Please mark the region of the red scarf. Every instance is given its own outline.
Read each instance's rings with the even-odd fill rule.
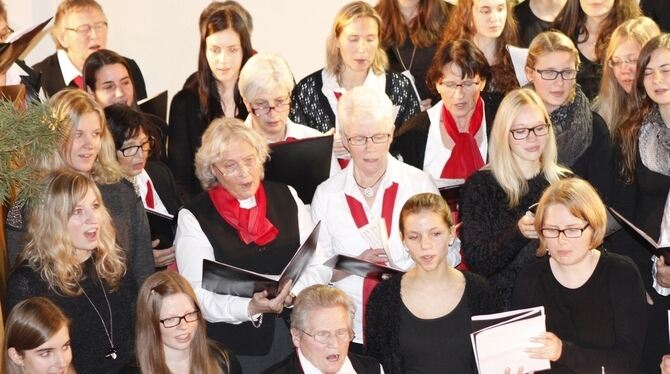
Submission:
[[[447,133],[453,140],[455,144],[450,157],[445,164],[441,174],[441,178],[454,179],[466,179],[469,175],[478,170],[485,165],[476,141],[474,137],[480,129],[484,112],[482,99],[480,97],[476,104],[475,109],[471,117],[467,132],[460,132],[458,128],[455,119],[443,104],[441,119]]]
[[[254,195],[257,205],[250,209],[241,208],[239,200],[231,195],[227,190],[220,186],[214,188],[208,191],[211,200],[217,211],[225,221],[238,231],[241,240],[247,245],[254,241],[258,245],[264,245],[274,240],[278,234],[278,230],[266,217],[267,206],[266,195],[264,190],[262,182]]]
[[[382,208],[382,217],[385,221],[388,236],[390,237],[390,233],[392,229],[392,221],[396,198],[398,190],[398,183],[393,182],[384,192]],[[346,201],[355,224],[359,228],[367,225],[369,221],[363,206],[360,201],[353,197],[345,194]],[[365,330],[365,319],[367,303],[372,292],[379,282],[374,278],[366,277],[363,284],[362,299],[363,330]]]

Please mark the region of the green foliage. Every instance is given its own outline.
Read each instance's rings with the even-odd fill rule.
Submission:
[[[42,189],[38,182],[40,175],[36,161],[53,152],[63,135],[62,130],[47,104],[36,102],[29,102],[25,109],[17,109],[12,102],[0,101],[0,203],[6,203],[15,198],[29,203],[38,197]]]

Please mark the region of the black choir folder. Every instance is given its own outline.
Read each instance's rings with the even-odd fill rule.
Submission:
[[[150,227],[151,241],[159,239],[159,243],[156,249],[164,249],[172,247],[175,238],[176,230],[176,223],[173,215],[166,215],[150,209],[145,209],[146,211]]]
[[[523,373],[550,369],[549,359],[531,359],[524,350],[533,346],[539,346],[539,344],[530,342],[530,338],[537,337],[546,331],[544,306],[486,315],[471,316],[472,326],[471,340],[478,370],[480,374],[502,374],[506,368],[510,368],[512,373],[517,373],[518,368],[523,367]]]
[[[203,259],[202,288],[220,294],[244,297],[252,297],[254,293],[267,290],[270,298],[275,297],[285,284],[290,280],[296,281],[306,268],[314,254],[318,241],[320,222],[314,227],[312,232],[279,275],[263,274],[214,261]]]
[[[50,17],[42,22],[15,33],[11,35],[7,42],[0,43],[0,71],[6,72],[10,67],[30,45],[35,38],[44,28],[50,21],[53,17]]]
[[[664,256],[663,257],[666,264],[670,264],[670,247],[661,244],[657,242],[642,230],[623,217],[622,215],[612,208],[608,208],[616,220],[620,222],[623,226],[631,229],[640,237],[652,245],[651,246],[650,250],[658,257]]]
[[[334,269],[343,271],[356,276],[374,278],[380,280],[385,279],[387,276],[399,273],[403,273],[404,271],[391,266],[384,265],[370,262],[353,257],[342,255],[336,255],[323,264]]]
[[[169,91],[165,90],[153,96],[139,101],[138,104],[139,107],[142,112],[152,114],[160,118],[165,122],[167,118],[168,98],[168,92]]]
[[[296,191],[303,202],[307,204],[311,203],[315,191],[318,185],[330,177],[330,172],[333,142],[333,135],[328,135],[270,144],[271,154],[265,165],[265,179],[280,182],[292,186]]]

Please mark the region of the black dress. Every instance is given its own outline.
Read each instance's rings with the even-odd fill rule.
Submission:
[[[552,22],[545,21],[537,17],[530,8],[530,0],[525,0],[514,7],[514,14],[518,22],[521,47],[528,48],[528,47],[535,36],[542,32],[550,30],[552,25]]]
[[[645,293],[639,274],[635,266],[627,257],[602,252],[593,273],[584,285],[574,289],[566,288],[557,281],[552,272],[548,255],[536,261],[519,275],[514,292],[512,304],[514,308],[526,308],[541,305],[545,306],[547,331],[552,332],[563,341],[562,353],[558,361],[552,363],[551,373],[600,373],[603,366],[608,374],[625,374],[636,373],[640,359],[646,330]]]
[[[83,264],[85,277],[79,283],[99,312],[97,313],[85,295],[70,297],[59,295],[41,278],[39,273],[24,264],[15,269],[10,275],[8,283],[7,306],[8,310],[21,301],[34,296],[43,296],[48,298],[61,308],[65,314],[71,321],[70,333],[73,363],[78,374],[115,374],[132,359],[134,348],[134,324],[136,295],[137,291],[131,270],[125,275],[118,290],[112,292],[108,286],[104,287],[109,304],[109,308],[93,266],[93,262],[90,258]],[[117,356],[115,360],[105,357],[108,353],[110,346],[101,318],[112,336],[117,350]],[[110,330],[109,309],[111,309],[113,326]]]
[[[581,62],[576,81],[580,84],[583,91],[587,98],[592,101],[599,93],[603,67],[600,63],[589,60],[580,50],[579,57]]]

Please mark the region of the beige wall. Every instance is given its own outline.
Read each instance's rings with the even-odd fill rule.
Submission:
[[[168,88],[171,97],[180,89],[186,77],[196,69],[199,40],[197,22],[200,11],[210,2],[205,0],[98,0],[106,14],[110,25],[108,47],[137,61],[144,75],[149,96]],[[287,59],[297,80],[324,65],[325,40],[335,14],[347,0],[240,0],[254,17],[253,46],[258,51],[276,53]],[[8,9],[10,26],[17,30],[53,15],[58,4],[58,0],[4,0]],[[55,47],[49,34],[45,33],[39,41],[24,57],[29,64],[34,64],[55,51]]]

